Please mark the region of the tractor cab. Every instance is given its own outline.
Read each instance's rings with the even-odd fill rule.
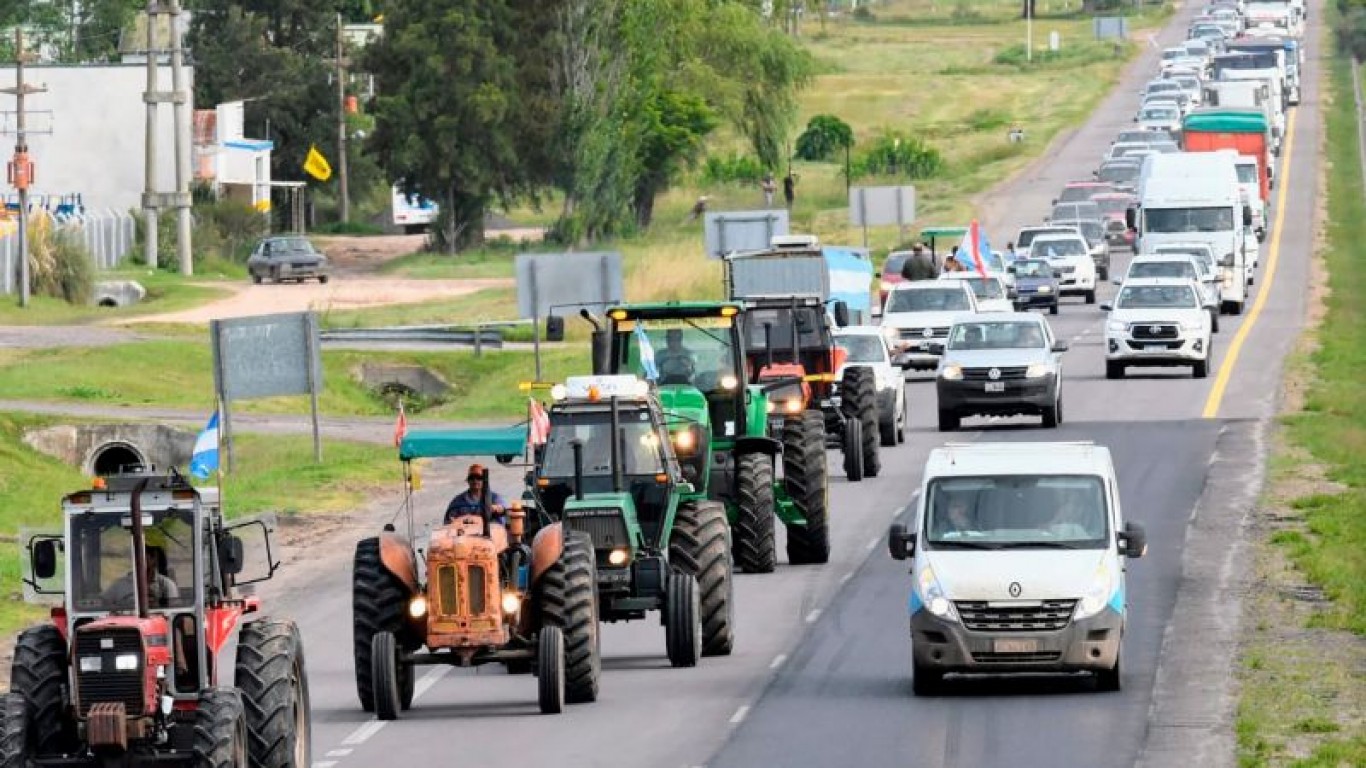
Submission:
[[[779,434],[785,418],[800,415],[804,410],[829,405],[835,373],[843,364],[846,352],[835,344],[832,324],[824,303],[814,296],[746,298],[743,327],[746,367],[752,383],[762,386],[769,395],[768,413],[771,434]],[[837,313],[845,305],[836,304]]]

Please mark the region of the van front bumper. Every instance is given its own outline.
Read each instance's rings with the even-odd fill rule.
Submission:
[[[1086,619],[1072,620],[1060,630],[995,632],[970,630],[957,620],[940,619],[923,609],[910,617],[910,630],[914,660],[916,665],[940,671],[981,674],[1035,672],[1099,671],[1113,669],[1118,658],[1124,624],[1124,617],[1108,606],[1098,614]]]

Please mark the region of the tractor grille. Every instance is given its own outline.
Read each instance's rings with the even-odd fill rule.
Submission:
[[[469,599],[469,615],[474,616],[479,616],[484,614],[486,610],[486,604],[487,576],[483,567],[476,565],[471,565],[467,568]]]
[[[1131,328],[1131,334],[1134,339],[1174,339],[1179,338],[1179,333],[1176,325],[1168,323],[1132,323]]]
[[[964,368],[962,372],[964,380],[983,381],[991,380],[1024,379],[1027,370],[1027,366],[1002,366],[993,369],[985,367],[975,368]],[[993,379],[990,374],[991,370],[998,370],[998,376]]]
[[[1040,603],[1028,605],[991,605],[982,601],[960,601],[955,604],[964,625],[969,631],[990,632],[1011,632],[1056,631],[1065,628],[1069,624],[1076,600],[1045,600]]]
[[[439,569],[437,582],[439,592],[437,602],[440,614],[444,616],[455,616],[458,612],[458,594],[457,589],[458,579],[456,566],[448,565]]]
[[[609,549],[630,546],[626,523],[619,509],[572,509],[565,512],[565,522],[569,530],[587,533],[592,541],[595,549]]]
[[[145,655],[141,635],[135,630],[106,630],[97,632],[77,632],[74,663],[77,670],[77,688],[80,716],[85,717],[93,705],[103,703],[122,703],[129,715],[143,712],[145,708],[143,700],[143,670]],[[116,656],[134,654],[139,661],[135,670],[119,671],[116,667]],[[80,659],[95,657],[101,658],[101,671],[80,671]]]

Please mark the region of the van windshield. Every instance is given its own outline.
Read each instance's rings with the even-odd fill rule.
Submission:
[[[1230,231],[1234,229],[1234,211],[1232,207],[1218,207],[1216,208],[1179,208],[1171,209],[1149,208],[1144,210],[1144,228],[1147,233],[1185,233]]]
[[[1105,549],[1109,539],[1108,506],[1101,477],[1091,475],[1004,475],[998,476],[940,478],[931,482],[927,497],[924,538],[931,549],[985,549],[1032,548]]]

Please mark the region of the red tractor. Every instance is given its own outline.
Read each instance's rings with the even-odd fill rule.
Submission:
[[[0,749],[0,767],[95,766],[102,768],[175,765],[197,768],[309,768],[311,751],[309,698],[301,637],[294,622],[264,617],[259,598],[243,594],[241,587],[270,578],[278,567],[268,545],[274,522],[269,516],[225,523],[213,492],[197,490],[178,473],[160,474],[148,470],[97,478],[90,489],[67,495],[62,502],[64,529],[61,533],[22,533],[25,600],[51,604],[51,622],[25,630],[18,638],[5,708],[6,726]]]

